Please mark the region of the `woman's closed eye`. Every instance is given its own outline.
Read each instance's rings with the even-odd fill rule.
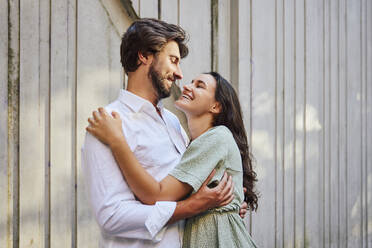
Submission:
[[[196,88],[204,88],[202,89],[206,88],[205,84],[203,82],[199,82],[196,86]]]

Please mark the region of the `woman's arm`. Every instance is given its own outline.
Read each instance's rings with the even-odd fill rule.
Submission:
[[[109,145],[122,173],[125,177],[126,181],[136,196],[145,204],[154,204],[158,201],[164,200],[175,201],[183,199],[192,191],[192,187],[185,183],[181,182],[169,175],[160,182],[158,182],[143,168],[134,155],[126,141],[123,133],[121,120],[118,113],[113,112],[111,117],[103,108],[99,108],[98,111],[93,111],[93,118],[88,119],[90,125],[85,129],[105,144]]]

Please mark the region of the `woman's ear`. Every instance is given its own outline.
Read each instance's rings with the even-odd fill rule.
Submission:
[[[216,114],[220,113],[222,110],[222,108],[220,102],[218,102],[216,101],[212,106],[210,110],[211,113]]]

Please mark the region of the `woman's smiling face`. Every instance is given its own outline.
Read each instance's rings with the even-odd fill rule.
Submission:
[[[186,114],[188,115],[199,116],[208,113],[214,113],[214,107],[217,103],[215,99],[216,81],[212,75],[206,74],[201,74],[193,79],[191,83],[183,86],[182,94],[179,99],[175,102],[175,106]]]

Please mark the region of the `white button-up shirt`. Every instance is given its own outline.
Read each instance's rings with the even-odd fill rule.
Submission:
[[[87,132],[82,152],[83,171],[89,194],[92,208],[96,219],[101,230],[101,236],[100,247],[113,247],[181,247],[180,224],[176,223],[172,225],[165,226],[175,210],[176,202],[158,202],[154,205],[145,205],[135,199],[135,197],[126,182],[109,148]],[[142,166],[158,181],[162,180],[178,163],[188,143],[188,139],[176,116],[163,108],[161,103],[157,104],[161,114],[160,117],[155,108],[149,101],[122,89],[118,99],[105,108],[110,113],[114,111],[118,112],[123,122],[123,131],[127,142]]]

